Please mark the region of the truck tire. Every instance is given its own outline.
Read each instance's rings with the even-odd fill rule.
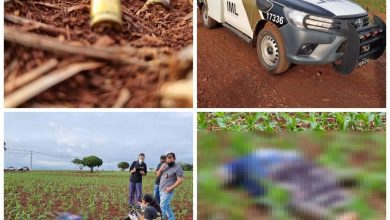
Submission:
[[[275,25],[268,23],[258,34],[256,42],[256,48],[259,61],[266,70],[270,73],[276,75],[281,74],[289,69],[291,64],[287,58],[285,47],[285,43],[281,34]]]
[[[204,4],[201,9],[201,12],[203,24],[206,28],[210,29],[215,28],[218,24],[219,23],[212,18],[208,16],[208,8],[207,4]]]

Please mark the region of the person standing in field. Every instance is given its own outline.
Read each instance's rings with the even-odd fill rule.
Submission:
[[[129,188],[129,205],[138,205],[138,202],[141,202],[142,194],[142,177],[146,175],[147,173],[147,166],[145,162],[144,161],[145,157],[144,153],[140,153],[138,157],[138,160],[133,162],[130,167],[129,172],[131,173],[130,177]]]
[[[182,183],[183,179],[183,171],[180,164],[175,163],[176,158],[174,153],[168,153],[166,157],[166,161],[160,168],[157,172],[157,177],[161,176],[159,188],[160,192],[160,205],[163,219],[168,216],[168,220],[175,220],[174,214],[170,204],[173,198],[174,193],[174,189]]]
[[[160,203],[160,194],[159,187],[161,176],[158,176],[157,175],[157,172],[156,173],[156,175],[157,177],[155,183],[154,190],[154,196],[158,204]],[[156,170],[157,171],[161,168],[161,166],[165,163],[166,159],[166,155],[161,155],[160,159],[160,163],[158,165]]]

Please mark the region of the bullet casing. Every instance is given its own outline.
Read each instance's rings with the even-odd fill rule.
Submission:
[[[91,0],[91,12],[90,10],[91,18],[91,26],[93,27],[99,24],[109,24],[118,25],[118,26],[122,25],[121,10],[121,1],[119,0]]]

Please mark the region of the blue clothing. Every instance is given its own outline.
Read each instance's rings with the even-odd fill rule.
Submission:
[[[64,212],[66,213],[62,213],[55,219],[60,220],[83,220],[83,218],[81,216],[72,214],[70,213]]]
[[[227,183],[230,185],[242,186],[246,188],[251,195],[256,196],[260,196],[264,195],[265,191],[264,187],[261,184],[261,180],[267,177],[270,173],[272,169],[284,163],[303,159],[302,158],[301,155],[294,151],[279,150],[273,149],[259,149],[253,153],[239,159],[233,161],[225,165],[223,168],[226,177],[227,174]]]
[[[335,177],[330,171],[317,165],[313,162],[305,159],[296,152],[270,149],[261,149],[251,154],[226,164],[222,169],[227,185],[242,186],[253,196],[264,196],[266,192],[263,180],[267,180],[277,187],[282,187],[288,191],[291,197],[288,206],[297,212],[307,215],[312,215],[310,219],[331,219],[330,213],[334,210],[347,207],[350,200],[348,194],[339,186]]]
[[[168,220],[175,220],[175,217],[172,209],[170,204],[173,198],[174,192],[172,191],[170,192],[160,192],[160,200],[161,198],[160,206],[162,213],[162,217],[166,216]]]
[[[160,194],[159,185],[155,185],[154,188],[154,196],[158,204],[160,204]]]

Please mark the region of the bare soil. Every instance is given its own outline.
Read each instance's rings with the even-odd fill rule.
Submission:
[[[5,16],[11,15],[35,21],[66,30],[64,34],[51,33],[31,24],[16,24],[5,19],[5,26],[14,28],[19,31],[39,34],[42,38],[49,37],[78,46],[125,47],[156,49],[156,56],[146,57],[142,61],[152,67],[161,56],[170,57],[175,57],[178,51],[192,44],[192,6],[188,0],[178,0],[172,1],[172,8],[168,10],[158,4],[153,5],[137,16],[136,12],[144,5],[145,1],[139,0],[122,0],[122,16],[123,24],[120,29],[91,29],[89,12],[90,0],[64,0],[30,1],[12,0],[4,3],[5,9]],[[161,107],[159,92],[160,87],[167,82],[180,80],[187,77],[189,71],[162,71],[163,67],[146,69],[136,65],[125,65],[113,62],[98,60],[104,62],[104,66],[94,70],[84,71],[46,90],[24,103],[19,107],[112,107],[117,100],[121,91],[125,90],[130,94],[128,99],[124,103],[122,107]],[[38,67],[52,58],[58,59],[58,67],[66,66],[71,63],[91,60],[91,58],[75,55],[55,53],[39,49],[34,49],[5,41],[5,84],[11,84],[19,77],[30,70]]]
[[[371,60],[369,64],[355,70],[352,74],[344,76],[333,70],[332,65],[296,65],[282,75],[275,76],[266,72],[257,59],[256,49],[244,41],[226,28],[207,29],[202,25],[200,16],[198,16],[198,69],[198,95],[197,106],[203,108],[259,108],[288,107],[325,108],[386,108],[386,55],[375,61]]]

